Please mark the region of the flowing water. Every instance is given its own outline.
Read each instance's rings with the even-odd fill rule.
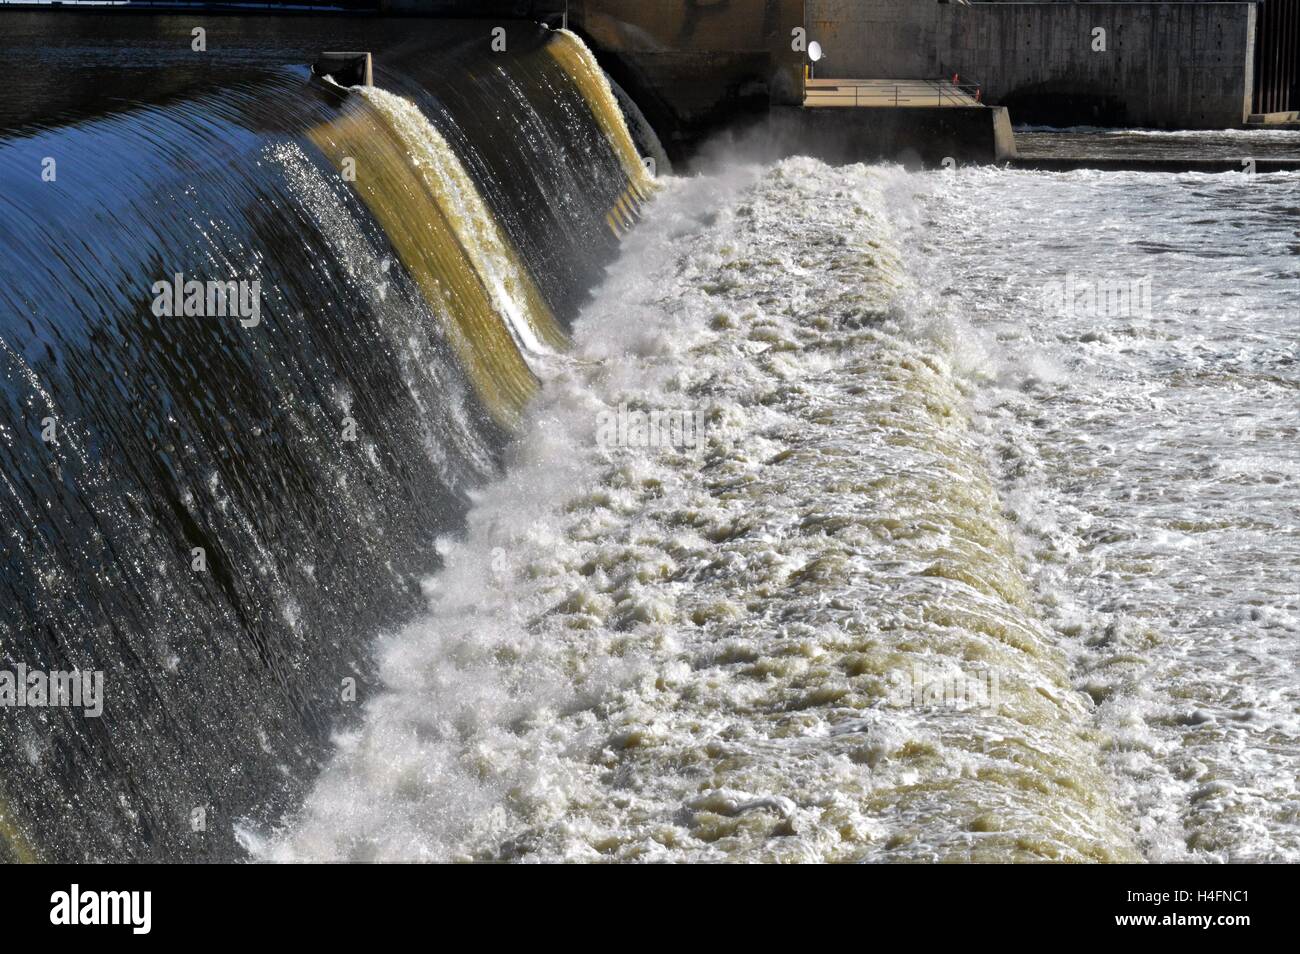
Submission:
[[[1300,176],[968,173],[941,184],[926,202],[919,257],[945,312],[961,318],[981,345],[979,407],[993,440],[1003,499],[1016,520],[1041,613],[1072,660],[1072,680],[1093,702],[1108,772],[1141,851],[1151,860],[1294,861],[1300,858],[1300,791],[1297,784],[1300,726],[1297,639],[1300,635],[1300,457]],[[1075,289],[1145,283],[1148,307],[1066,307],[1043,289],[1072,279]]]
[[[1161,160],[1183,160],[1225,159],[1243,162],[1253,159],[1287,158],[1294,159],[1300,151],[1300,129],[1243,129],[1178,131],[1081,127],[1060,128],[1029,126],[1015,129],[1017,152],[1025,158],[1083,158]]]
[[[175,69],[162,17],[134,55],[168,65],[174,81],[152,94],[73,42],[84,102],[110,75],[134,91],[43,123],[10,111],[1,144],[0,505],[5,516],[0,666],[104,671],[103,716],[62,708],[5,708],[0,719],[0,854],[23,859],[966,861],[1298,860],[1296,640],[1300,626],[1300,524],[1296,512],[1300,310],[1297,175],[1188,176],[964,170],[939,174],[732,155],[689,176],[649,180],[609,84],[577,37],[530,27],[512,33],[510,55],[489,58],[475,24],[446,28],[437,56],[391,35],[373,89],[345,91],[318,81],[261,30],[231,30],[213,69]],[[258,317],[156,313],[154,285],[175,277],[260,281]]]
[[[610,95],[573,50],[578,41],[526,22],[511,26],[509,52],[489,60],[490,24],[453,23],[418,41],[407,24],[291,21],[294,42],[319,50],[347,45],[328,31],[365,32],[382,54],[377,89],[350,92],[310,79],[302,54],[276,40],[275,20],[215,20],[206,57],[190,54],[186,18],[130,19],[142,35],[105,48],[77,42],[83,19],[17,17],[5,41],[65,76],[83,110],[19,82],[0,147],[0,375],[0,505],[4,526],[0,671],[101,674],[104,711],[7,700],[0,725],[0,855],[51,860],[237,857],[236,822],[272,823],[299,801],[328,753],[329,731],[355,717],[376,679],[368,641],[424,608],[423,580],[442,564],[434,539],[461,527],[474,490],[498,471],[521,412],[616,239],[650,191],[642,168],[612,146],[610,116],[591,107]],[[232,299],[201,294],[208,281],[239,288]],[[51,101],[47,113],[14,111],[13,105]]]
[[[466,536],[442,541],[448,569],[431,582],[431,614],[381,640],[378,663],[387,686],[285,829],[245,834],[255,854],[269,859],[572,860],[1296,860],[1296,640],[1300,546],[1296,512],[1297,357],[1295,176],[1044,175],[991,170],[932,176],[794,160],[670,182],[576,325],[573,351],[547,378],[506,477],[477,500]],[[601,425],[621,408],[690,410],[706,422],[699,445],[602,437]],[[1051,290],[1137,282],[1124,309]]]
[[[507,476],[475,504],[466,538],[444,541],[448,568],[434,580],[431,616],[382,640],[379,669],[389,688],[341,747],[289,834],[253,846],[270,857],[372,859],[1125,859],[1135,851],[1109,797],[1087,708],[1033,603],[970,416],[968,386],[949,355],[908,315],[914,292],[896,239],[890,195],[910,190],[907,174],[795,161],[670,184],[575,327],[574,349],[543,387]],[[601,440],[600,418],[622,409],[672,408],[700,415],[703,439],[688,447]],[[926,705],[925,688],[993,675],[993,694],[976,705]]]

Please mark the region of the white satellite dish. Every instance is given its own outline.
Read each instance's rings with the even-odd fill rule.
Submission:
[[[822,58],[823,52],[819,42],[813,40],[808,46],[807,51],[807,55],[812,62],[817,62]]]

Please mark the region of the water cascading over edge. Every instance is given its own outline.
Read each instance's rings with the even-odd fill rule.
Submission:
[[[5,521],[0,659],[8,667],[105,672],[105,708],[99,719],[68,709],[10,709],[0,727],[0,851],[16,860],[228,858],[240,853],[232,831],[242,819],[276,819],[310,784],[351,679],[362,702],[372,677],[368,639],[424,606],[420,581],[440,564],[433,539],[460,526],[471,490],[496,471],[520,409],[537,387],[528,362],[559,346],[586,276],[613,252],[606,219],[617,206],[623,225],[635,211],[623,196],[648,190],[638,163],[628,165],[598,84],[547,50],[563,40],[538,28],[487,68],[467,60],[455,85],[379,70],[402,94],[312,87],[303,68],[245,71],[227,87],[0,140],[0,236],[9,250],[0,287],[4,425],[0,506]],[[174,279],[258,282],[262,298],[257,324],[152,309],[153,287]],[[60,178],[48,183],[27,174],[49,155],[59,158]],[[486,98],[498,105],[489,124],[474,104]],[[356,160],[356,181],[340,175],[342,158]]]

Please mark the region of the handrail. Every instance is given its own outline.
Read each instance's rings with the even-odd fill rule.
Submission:
[[[982,100],[982,89],[984,84],[980,81],[972,77],[964,76],[966,83],[960,83],[963,76],[960,70],[952,69],[948,66],[940,63],[940,74],[945,77],[950,76],[954,77],[954,85],[960,85],[973,86],[979,91],[975,97],[978,101]]]
[[[969,105],[982,102],[982,86],[972,83],[953,83],[947,80],[925,80],[896,83],[874,83],[845,79],[841,81],[842,85],[832,85],[835,81],[831,79],[815,81],[818,85],[806,86],[806,95],[814,95],[818,98],[837,101],[851,98],[853,106],[861,106],[864,98],[870,103],[879,104],[882,99],[887,101],[891,96],[896,107],[904,104],[903,99],[934,100],[936,105]]]

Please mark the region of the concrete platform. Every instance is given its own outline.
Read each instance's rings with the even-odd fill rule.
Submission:
[[[945,80],[905,79],[855,79],[834,78],[805,80],[804,106],[810,108],[880,108],[915,107],[919,108],[972,107],[980,105],[974,94],[974,87],[959,86]]]
[[[1150,173],[1221,173],[1246,171],[1241,158],[1156,158],[1134,157],[1052,157],[1048,158],[1017,158],[1010,160],[1009,165],[1014,168],[1050,172],[1063,172],[1080,170],[1145,172]],[[1253,159],[1255,174],[1300,171],[1300,159],[1272,158]]]

